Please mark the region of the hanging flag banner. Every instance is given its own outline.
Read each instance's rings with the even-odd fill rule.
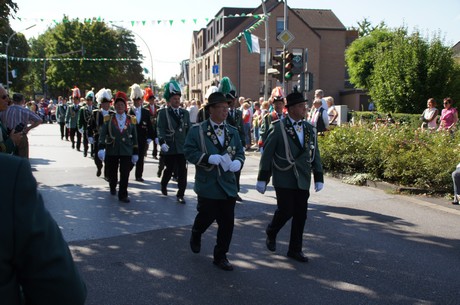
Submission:
[[[249,54],[250,53],[260,53],[259,38],[256,36],[252,34],[247,30],[246,29],[243,33],[247,44]]]

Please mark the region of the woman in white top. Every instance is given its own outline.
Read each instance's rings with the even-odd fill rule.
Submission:
[[[329,96],[324,98],[326,100],[328,108],[327,110],[329,125],[337,125],[337,121],[338,113],[334,105],[334,101],[333,97]]]
[[[429,98],[427,102],[427,107],[429,107],[425,109],[422,114],[421,119],[423,122],[421,126],[422,130],[426,129],[431,130],[436,130],[437,128],[437,122],[438,110],[436,107],[436,102],[434,98]]]

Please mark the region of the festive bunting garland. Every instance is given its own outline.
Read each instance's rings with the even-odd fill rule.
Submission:
[[[87,57],[79,58],[57,58],[53,57],[45,58],[27,58],[8,56],[8,60],[25,61],[33,62],[54,61],[82,61],[80,60],[87,61],[127,61],[140,62],[142,61],[138,59],[120,58],[85,58]],[[0,58],[6,58],[6,54],[0,54]]]
[[[173,26],[173,24],[185,24],[191,22],[195,24],[199,21],[204,21],[207,23],[213,18],[203,18],[181,19],[155,20],[106,20],[101,17],[95,17],[91,18],[83,18],[81,21],[83,23],[104,22],[111,23],[128,23],[132,26],[138,26],[159,25],[163,24],[166,25]],[[65,19],[61,20],[57,19],[35,18],[29,18],[17,17],[18,20],[22,22],[32,22],[36,23],[40,22],[55,23],[53,24],[66,23],[71,22],[76,20],[80,22],[79,17],[73,20],[69,19]],[[221,16],[215,17],[216,21],[227,18],[243,18],[252,17],[256,19],[261,19],[265,17],[265,14],[255,14],[249,13],[247,14],[244,13],[240,14],[233,14],[226,16]]]
[[[140,62],[142,61],[137,59],[121,58],[64,58],[57,58],[53,57],[47,58],[24,58],[18,57],[8,56],[8,60],[25,61],[33,62],[48,61],[112,61],[135,61]],[[270,14],[265,15],[263,14],[258,15],[248,14],[240,14],[242,15],[235,14],[237,15],[224,16],[219,18],[244,17],[249,17],[261,18],[245,31],[252,32],[260,26]],[[244,34],[243,32],[240,32],[237,37],[234,38],[225,44],[220,44],[214,47],[215,50],[232,47],[235,44],[240,42]],[[199,62],[205,58],[201,56],[189,62],[192,63]],[[6,55],[0,53],[0,58],[6,58]],[[96,22],[101,22],[101,20],[96,20]],[[172,25],[172,21],[170,24]]]
[[[218,44],[220,45],[214,47],[214,50],[216,50],[228,48],[234,45],[235,44],[240,42],[244,34],[243,32],[240,32],[237,36],[225,44]],[[251,33],[252,32],[256,29],[264,22],[266,18],[268,18],[270,14],[266,15],[265,15],[259,20],[246,30],[247,31]],[[190,63],[194,63],[202,61],[204,58],[204,56],[200,56],[193,60],[189,61]]]

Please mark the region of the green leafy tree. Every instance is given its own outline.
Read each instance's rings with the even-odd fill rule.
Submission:
[[[420,113],[426,108],[426,102],[428,98],[433,97],[439,101],[449,93],[451,78],[454,71],[454,63],[450,48],[443,46],[440,40],[436,38],[430,43],[423,39],[417,31],[408,36],[404,29],[399,29],[393,32],[393,37],[388,48],[378,49],[373,73],[370,79],[369,93],[377,103],[379,110],[389,112]]]
[[[34,89],[40,86],[47,95],[54,97],[59,95],[68,96],[72,87],[78,86],[83,94],[92,88],[98,90],[103,87],[109,88],[115,91],[119,90],[126,91],[133,82],[141,83],[143,79],[142,68],[140,64],[141,56],[134,41],[132,33],[128,31],[120,31],[110,28],[103,22],[96,20],[86,20],[82,22],[77,19],[69,20],[65,15],[62,22],[49,29],[37,39],[31,41],[32,48],[30,55],[39,57],[41,67],[35,65],[29,78],[33,83]],[[128,58],[135,61],[109,61],[103,59],[119,59]]]
[[[427,99],[431,97],[441,101],[444,96],[456,96],[456,89],[454,85],[457,81],[458,75],[450,48],[444,46],[438,36],[429,41],[421,37],[420,33],[416,31],[408,36],[406,28],[402,27],[394,30],[375,30],[366,36],[358,39],[346,50],[346,61],[349,69],[350,81],[356,86],[368,90],[371,97],[376,103],[377,107],[380,111],[393,112],[420,113],[425,107]]]
[[[385,29],[383,30],[374,30],[371,34],[356,40],[348,47],[345,53],[345,57],[351,83],[360,88],[364,89],[368,89],[370,85],[369,82],[374,69],[377,48],[378,46],[383,47],[391,37],[390,31]]]
[[[10,28],[9,19],[10,16],[14,18],[14,16],[18,9],[16,3],[10,0],[5,0],[0,3],[0,35],[1,49],[6,51],[6,44],[10,38],[8,49],[8,57],[26,57],[29,49],[26,39],[21,33],[16,33]],[[26,83],[22,77],[27,73],[28,64],[22,61],[14,60],[9,60],[8,68],[10,73],[14,70],[16,72],[17,78],[13,78],[11,74],[9,76],[9,80],[12,84],[10,87],[11,91],[22,91]],[[2,60],[0,63],[0,71],[6,71],[6,61]],[[6,84],[6,73],[1,73],[2,77],[0,78],[2,83]]]

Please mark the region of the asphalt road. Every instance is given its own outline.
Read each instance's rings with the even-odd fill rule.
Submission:
[[[248,153],[241,180],[243,203],[237,205],[234,236],[228,258],[236,269],[232,272],[221,271],[212,264],[212,251],[215,242],[216,226],[212,226],[203,236],[201,254],[195,254],[190,251],[188,242],[192,223],[196,214],[196,199],[193,189],[194,167],[189,165],[188,187],[186,194],[187,205],[176,204],[175,197],[176,183],[169,182],[169,197],[161,196],[159,180],[156,176],[157,162],[149,156],[146,160],[144,183],[135,182],[131,173],[129,188],[131,204],[118,203],[117,197],[109,194],[108,183],[95,175],[96,169],[92,159],[71,148],[70,142],[60,140],[58,126],[46,124],[30,132],[30,160],[46,204],[60,226],[88,287],[88,305],[199,304],[287,304],[441,304],[460,304],[460,208],[451,205],[445,200],[392,194],[376,188],[351,186],[333,178],[326,178],[324,189],[318,193],[312,191],[304,240],[304,252],[311,258],[308,264],[300,263],[286,257],[290,223],[279,233],[277,252],[273,254],[265,248],[265,228],[275,209],[274,191],[271,186],[263,196],[254,190],[259,158],[257,153]]]

